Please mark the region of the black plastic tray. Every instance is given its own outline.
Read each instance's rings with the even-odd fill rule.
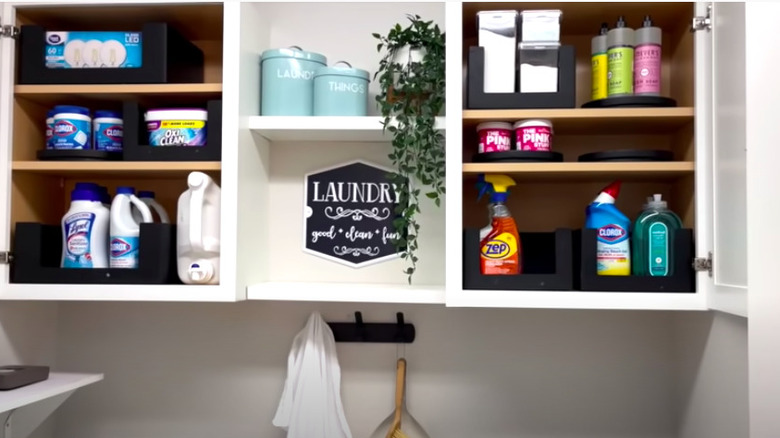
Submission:
[[[574,46],[562,45],[559,50],[558,73],[558,91],[554,93],[484,93],[484,47],[470,47],[467,74],[467,90],[466,109],[516,109],[559,108],[574,108],[576,93],[576,59]]]
[[[583,162],[603,162],[607,161],[618,162],[657,161],[672,161],[674,158],[673,152],[666,150],[618,150],[614,151],[605,151],[585,154],[578,156],[578,161]]]
[[[560,290],[564,291],[573,289],[574,280],[573,253],[573,233],[571,229],[559,229],[554,232],[546,233],[520,233],[521,247],[522,273],[518,275],[507,276],[503,275],[482,275],[480,269],[480,246],[478,229],[465,229],[463,237],[463,288],[478,290]]]
[[[126,84],[149,83],[198,83],[204,81],[204,59],[202,51],[173,28],[164,23],[145,23],[141,29],[143,45],[142,64],[141,68],[114,68],[50,69],[45,66],[46,29],[40,26],[25,25],[21,26],[18,49],[19,54],[17,79],[19,84]],[[133,31],[138,29],[118,29],[124,31]]]
[[[502,152],[479,153],[472,156],[472,161],[477,163],[500,162],[563,162],[563,154],[556,152],[530,151],[504,151]]]
[[[14,239],[14,260],[11,271],[11,283],[66,284],[181,284],[177,271],[176,244],[176,224],[142,223],[140,227],[139,252],[139,267],[135,269],[66,269],[60,267],[62,244],[62,232],[60,226],[45,225],[38,223],[17,223]]]
[[[123,106],[123,120],[125,129],[123,135],[123,160],[128,161],[221,161],[222,121],[222,100],[212,100],[202,103],[207,110],[207,133],[206,144],[200,147],[184,146],[160,146],[154,147],[148,145],[148,133],[146,124],[143,117],[145,110],[135,101],[124,101]],[[188,105],[189,109],[194,105]]]
[[[582,108],[602,108],[625,107],[676,107],[677,105],[675,100],[667,97],[657,96],[646,96],[640,95],[638,96],[621,96],[591,101],[582,105]]]
[[[36,366],[18,365],[16,366],[0,366],[0,390],[4,391],[11,390],[25,386],[42,381],[47,380],[49,376],[49,366]]]
[[[696,291],[695,274],[692,265],[694,256],[693,233],[692,229],[682,229],[675,233],[674,244],[673,275],[664,277],[650,276],[601,276],[597,274],[596,250],[597,242],[597,229],[585,229],[575,232],[575,240],[580,248],[574,250],[579,259],[576,263],[580,271],[576,283],[577,289],[584,291],[629,292],[692,293]]]

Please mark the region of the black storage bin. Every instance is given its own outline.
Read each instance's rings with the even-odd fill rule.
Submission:
[[[60,268],[62,245],[62,232],[60,227],[35,223],[17,223],[14,241],[14,261],[12,265],[11,283],[64,284],[182,284],[177,273],[176,240],[176,224],[143,223],[140,226],[139,253],[139,269],[88,269]]]
[[[484,48],[476,46],[470,47],[467,71],[467,92],[466,109],[539,109],[562,108],[574,108],[576,96],[576,59],[574,46],[566,45],[561,45],[559,49],[558,64],[558,91],[554,93],[484,93]]]
[[[119,84],[158,83],[201,83],[204,79],[204,59],[202,51],[166,23],[147,23],[142,26],[142,65],[138,68],[98,68],[50,69],[45,66],[46,29],[40,26],[25,25],[21,27],[18,46],[18,84]],[[138,29],[118,29],[122,31],[133,31]]]
[[[522,273],[518,275],[482,275],[480,269],[480,242],[478,229],[465,229],[463,236],[463,289],[482,290],[559,290],[563,291],[572,290],[574,281],[573,252],[573,232],[569,229],[558,229],[554,232],[544,233],[520,233],[521,249]]]
[[[124,101],[123,108],[124,134],[123,139],[123,160],[128,161],[221,161],[222,117],[222,100],[211,100],[206,103],[207,114],[207,133],[206,144],[200,147],[190,146],[148,146],[148,132],[143,116],[145,110],[136,101]]]
[[[597,274],[596,250],[597,244],[597,229],[585,229],[577,232],[575,241],[580,243],[577,251],[578,259],[576,263],[580,271],[577,276],[577,288],[583,291],[632,292],[693,293],[696,289],[695,273],[692,264],[694,258],[693,229],[682,229],[676,232],[673,244],[674,246],[673,275],[664,277],[650,276],[601,276]]]

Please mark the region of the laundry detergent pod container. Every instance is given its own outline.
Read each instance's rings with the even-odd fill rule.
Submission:
[[[296,47],[291,48],[275,49],[264,51],[261,56],[261,115],[268,116],[313,116],[314,84],[314,77],[317,70],[326,66],[326,56],[316,53],[308,52]]]
[[[368,99],[369,71],[353,68],[348,62],[340,61],[333,66],[320,68],[316,71],[314,79],[314,116],[367,116]]]

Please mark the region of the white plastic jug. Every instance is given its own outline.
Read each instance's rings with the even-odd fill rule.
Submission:
[[[154,217],[155,212],[159,218],[159,222],[166,224],[170,223],[169,217],[163,206],[156,202],[155,197],[155,193],[152,191],[139,191],[137,197],[148,206]],[[142,217],[140,211],[134,208],[132,212],[134,220],[138,223],[142,222]]]
[[[221,192],[220,187],[207,175],[201,172],[191,172],[188,177],[187,181],[189,189],[182,193],[178,200],[177,237],[178,275],[184,284],[219,284],[220,246],[220,214]]]
[[[133,219],[132,206],[138,209],[144,222],[152,222],[152,216],[148,206],[137,198],[133,187],[118,187],[116,195],[111,205],[110,214],[110,268],[138,268],[139,258],[139,247],[140,225]]]

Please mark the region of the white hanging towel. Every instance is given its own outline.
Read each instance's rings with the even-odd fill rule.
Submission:
[[[295,336],[288,359],[288,372],[282,396],[275,416],[272,422],[274,426],[284,429],[287,433],[287,438],[352,438],[344,413],[340,395],[340,369],[336,354],[335,342],[331,329],[317,311],[310,316],[304,329]]]

